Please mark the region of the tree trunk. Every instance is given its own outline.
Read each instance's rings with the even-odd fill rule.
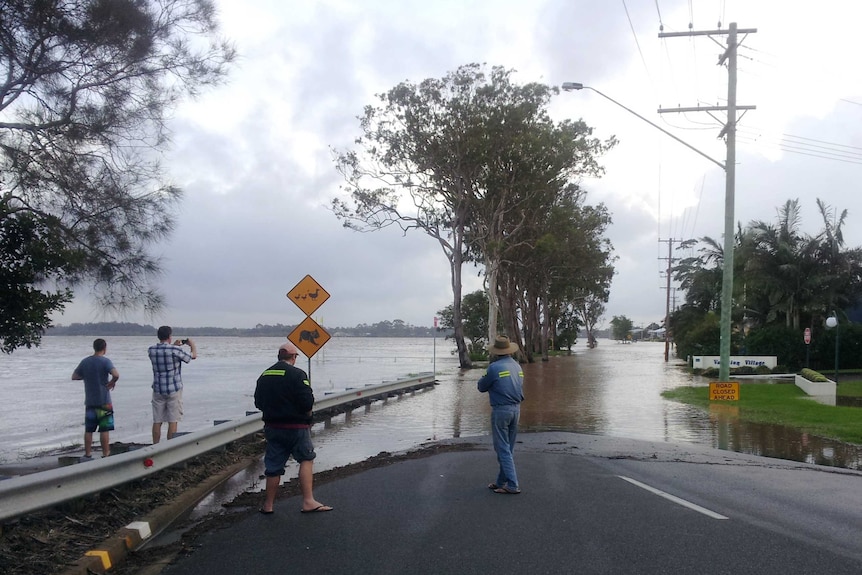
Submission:
[[[463,233],[453,233],[454,240],[453,243],[454,247],[450,259],[450,272],[452,285],[453,301],[453,338],[455,342],[458,354],[460,369],[468,369],[472,368],[472,364],[465,340],[462,311],[462,275],[463,253],[461,241]]]
[[[548,300],[546,290],[541,297],[543,318],[542,316],[541,347],[542,361],[549,362],[549,346],[548,346],[550,334],[550,324]]]
[[[498,263],[486,257],[485,265],[488,288],[489,309],[488,312],[488,324],[489,328],[488,333],[489,339],[489,343],[493,344],[498,333],[498,329],[497,320],[499,313],[498,280]]]

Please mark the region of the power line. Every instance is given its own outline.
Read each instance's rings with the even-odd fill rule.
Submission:
[[[643,53],[637,37],[627,6],[625,0],[622,0],[623,7],[632,33],[641,59],[648,77],[652,84],[652,79]]]
[[[741,136],[747,143],[751,144],[778,148],[784,151],[839,161],[854,163],[862,162],[862,147],[847,145],[790,134],[783,134],[779,137],[775,136],[763,136],[757,129],[740,127]]]

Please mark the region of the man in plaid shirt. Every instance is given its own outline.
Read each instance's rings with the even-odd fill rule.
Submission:
[[[177,433],[177,425],[183,414],[182,395],[183,385],[181,375],[182,363],[188,363],[197,357],[195,342],[191,339],[177,340],[171,344],[172,329],[168,326],[161,326],[158,330],[159,343],[149,347],[148,354],[152,364],[153,372],[153,394],[152,398],[153,418],[152,436],[154,445],[160,442],[162,422],[168,422],[167,438],[171,439]],[[181,348],[184,343],[190,346],[190,353]]]

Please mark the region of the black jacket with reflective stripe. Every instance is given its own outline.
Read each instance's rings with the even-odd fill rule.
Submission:
[[[263,414],[263,422],[268,423],[284,423],[311,424],[312,420],[311,412],[314,402],[314,397],[306,373],[302,370],[285,362],[278,362],[263,372],[257,381],[254,397],[254,404]]]

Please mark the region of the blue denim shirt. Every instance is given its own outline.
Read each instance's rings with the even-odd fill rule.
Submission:
[[[523,372],[519,363],[510,356],[502,356],[489,365],[485,375],[478,382],[478,391],[483,392],[489,392],[490,406],[516,405],[523,401]]]

